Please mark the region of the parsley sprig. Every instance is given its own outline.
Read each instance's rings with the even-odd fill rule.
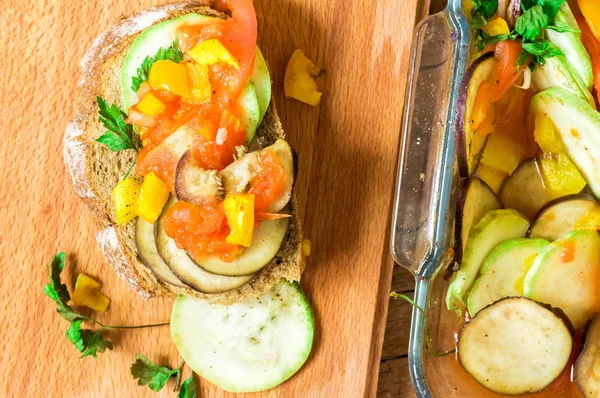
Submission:
[[[71,298],[67,286],[61,282],[60,275],[64,269],[66,256],[64,251],[54,255],[50,267],[46,266],[50,281],[44,287],[44,293],[57,304],[57,312],[65,319],[71,323],[66,332],[66,337],[77,349],[82,354],[80,358],[91,356],[96,358],[98,353],[113,349],[113,343],[103,336],[104,331],[112,329],[136,329],[170,325],[169,322],[164,323],[136,326],[120,326],[106,325],[93,318],[77,313],[68,303]],[[157,392],[163,388],[171,377],[176,376],[174,392],[179,390],[178,398],[196,398],[196,387],[193,374],[180,385],[180,381],[184,362],[183,359],[176,370],[154,364],[145,356],[136,353],[136,361],[130,368],[133,378],[138,380],[138,385],[148,387]],[[97,330],[82,329],[82,321],[90,321],[101,327]]]
[[[136,326],[122,326],[106,325],[95,319],[78,313],[67,303],[70,301],[70,295],[65,284],[61,283],[60,275],[64,268],[65,264],[65,253],[61,252],[54,256],[50,265],[47,269],[50,278],[50,282],[44,286],[44,293],[54,301],[57,305],[57,312],[65,319],[71,323],[66,332],[66,337],[82,354],[80,358],[91,356],[96,358],[98,353],[113,349],[113,343],[103,336],[104,332],[111,329],[134,329],[145,328],[169,325],[169,322],[164,323]],[[90,321],[101,327],[98,330],[82,329],[82,321]]]
[[[126,123],[127,114],[120,109],[116,104],[109,105],[108,102],[100,97],[96,98],[99,110],[99,120],[108,130],[102,135],[96,141],[107,146],[108,149],[114,152],[129,149],[139,151],[140,146],[138,137],[135,133],[132,125]]]
[[[543,30],[553,30],[559,32],[580,32],[555,19],[556,15],[566,0],[521,0],[521,6],[523,13],[516,20],[514,31],[509,34],[494,36],[487,35],[482,29],[495,14],[498,4],[498,0],[472,0],[473,4],[472,25],[477,31],[477,37],[475,43],[477,50],[481,51],[485,46],[507,40],[522,39],[523,51],[517,62],[519,68],[529,60],[532,60],[528,67],[534,71],[537,65],[545,65],[546,59],[563,54],[549,41],[543,37]]]
[[[147,56],[143,61],[141,66],[137,70],[137,75],[132,78],[132,82],[131,89],[136,93],[143,82],[148,80],[149,73],[152,66],[157,60],[170,60],[176,63],[182,62],[184,55],[180,48],[177,40],[174,40],[171,46],[167,48],[160,48],[154,56]]]

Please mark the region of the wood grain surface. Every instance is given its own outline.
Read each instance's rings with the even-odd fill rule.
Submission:
[[[376,392],[393,264],[388,249],[390,211],[405,84],[413,26],[422,7],[416,0],[380,0],[369,2],[358,0],[255,0],[259,29],[259,44],[273,69],[274,93],[283,125],[299,157],[300,172],[296,187],[305,234],[314,245],[302,283],[315,310],[317,327],[315,346],[308,362],[294,378],[263,396],[300,397],[347,397],[374,396]],[[147,1],[34,1],[2,0],[0,19],[0,133],[0,169],[4,171],[0,188],[0,208],[5,227],[0,236],[1,272],[0,348],[2,352],[0,396],[64,397],[157,396],[146,387],[138,387],[128,372],[135,353],[142,353],[157,362],[174,367],[180,360],[167,327],[123,332],[109,332],[116,349],[93,358],[78,359],[78,351],[63,336],[69,324],[56,314],[54,305],[41,292],[47,279],[45,266],[56,251],[68,252],[66,280],[71,288],[77,273],[85,272],[103,282],[105,292],[112,300],[108,312],[96,315],[106,324],[142,324],[169,320],[171,301],[167,298],[143,300],[125,286],[105,264],[94,239],[95,228],[87,209],[79,202],[68,183],[62,160],[62,137],[66,123],[74,112],[72,97],[80,73],[79,62],[95,37],[118,19],[163,2]],[[320,107],[314,108],[283,97],[282,80],[287,60],[295,48],[303,48],[311,59],[327,71],[317,82],[325,93]],[[391,381],[386,391],[397,392],[399,382],[406,388],[406,365],[401,362],[383,363],[381,379]],[[202,397],[218,397],[230,395],[203,381],[200,388]],[[404,350],[405,341],[398,339],[386,344],[386,351]],[[408,317],[402,315],[397,322],[406,332]],[[172,396],[170,383],[158,396]]]

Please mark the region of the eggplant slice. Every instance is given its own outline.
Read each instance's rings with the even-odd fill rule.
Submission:
[[[155,229],[154,224],[149,223],[140,217],[137,216],[135,232],[135,238],[139,256],[143,263],[152,271],[155,276],[164,282],[180,287],[187,287],[168,267],[158,253],[155,237]]]
[[[580,194],[576,194],[559,198],[552,201],[545,205],[539,212],[531,226],[528,232],[528,237],[541,238],[553,241],[558,239],[565,234],[573,230],[576,222],[584,216],[587,212],[596,208],[600,205],[593,196]]]
[[[584,347],[582,351],[579,355],[575,364],[574,374],[574,378],[577,385],[586,398],[596,398],[600,396],[600,316],[596,315],[592,320],[585,335]]]
[[[522,297],[511,297],[499,301],[481,310],[461,331],[458,342],[458,357],[461,364],[470,375],[483,386],[496,393],[514,395],[540,391],[553,382],[562,372],[568,363],[573,345],[570,324],[562,311]]]
[[[229,276],[217,275],[206,271],[193,262],[186,252],[187,251],[178,248],[174,240],[169,237],[164,230],[163,225],[163,220],[167,210],[178,201],[172,196],[167,203],[161,215],[156,223],[156,244],[158,252],[166,264],[179,279],[191,287],[203,293],[220,293],[232,290],[237,288],[248,282],[253,278],[253,274],[241,276]]]
[[[503,208],[502,202],[488,185],[483,181],[478,178],[473,177],[459,181],[458,192],[457,215],[455,229],[455,261],[459,263],[462,261],[462,256],[471,228],[477,224],[489,211]]]

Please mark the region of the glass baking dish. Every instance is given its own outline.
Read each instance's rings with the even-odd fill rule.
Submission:
[[[446,271],[452,268],[454,239],[455,192],[458,179],[455,151],[457,107],[460,88],[469,62],[471,31],[462,9],[462,0],[449,0],[446,9],[425,19],[417,26],[413,43],[400,146],[398,172],[392,221],[391,250],[396,262],[413,273],[416,281],[415,303],[425,310],[425,316],[413,307],[409,347],[409,371],[417,397],[504,397],[484,389],[462,369],[455,354],[441,357],[432,355],[426,347],[426,339],[430,340],[433,351],[442,352],[454,349],[455,341],[464,321],[445,309],[445,297],[452,271]],[[564,390],[548,388],[540,393],[525,395],[529,397],[570,397],[581,396],[573,385]]]

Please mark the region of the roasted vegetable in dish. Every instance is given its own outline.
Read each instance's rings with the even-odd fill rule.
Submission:
[[[453,274],[446,293],[447,317],[459,316],[453,324],[464,325],[457,342],[458,358],[465,372],[487,389],[499,394],[517,395],[538,392],[552,385],[550,396],[571,395],[573,384],[567,377],[576,357],[575,380],[585,396],[597,396],[600,390],[596,375],[600,372],[597,347],[600,327],[596,315],[600,312],[600,116],[594,98],[600,85],[600,38],[596,36],[600,15],[600,2],[579,0],[582,15],[576,15],[567,1],[523,0],[517,1],[476,0],[467,7],[473,32],[472,58],[461,85],[456,120],[457,163],[460,176],[456,205]],[[580,336],[593,316],[594,321],[588,331],[583,352],[579,353]]]

